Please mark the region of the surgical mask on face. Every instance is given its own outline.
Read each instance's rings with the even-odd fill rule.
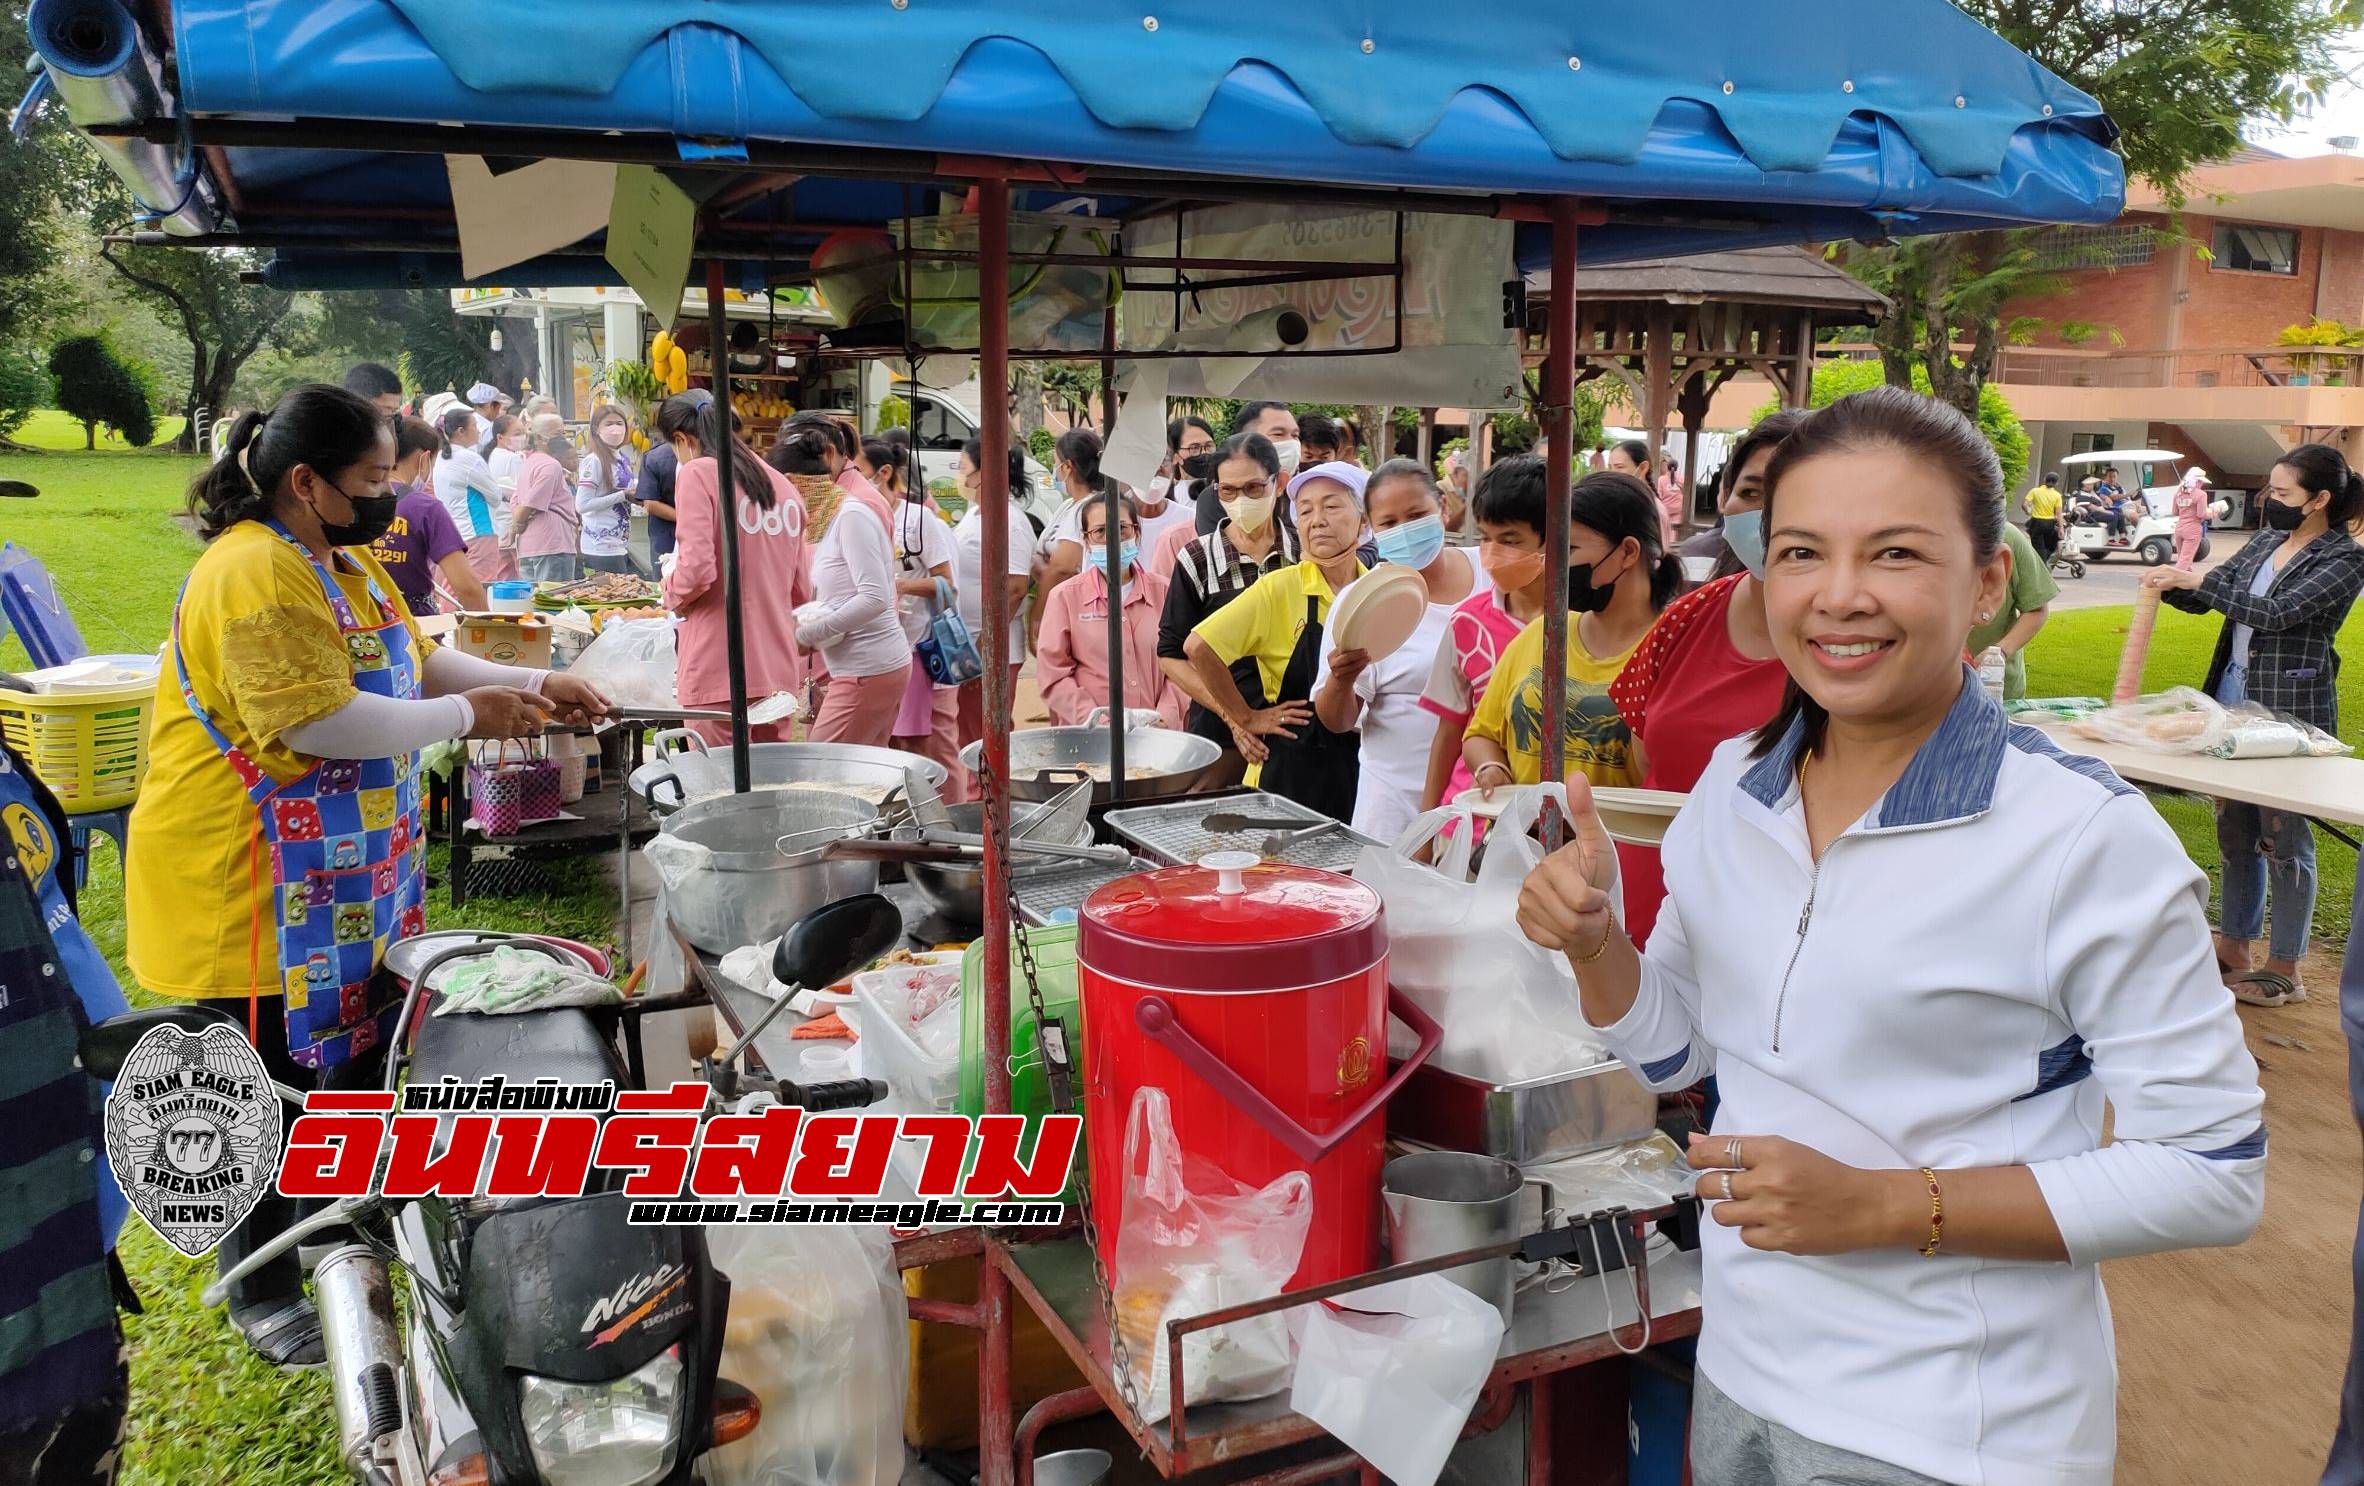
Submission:
[[[600,433],[600,441],[611,449],[620,448],[628,438],[628,428],[620,423],[611,422],[602,426]]]
[[[1597,613],[1606,609],[1614,596],[1616,583],[1622,576],[1602,582],[1595,579],[1596,563],[1571,564],[1568,570],[1568,609],[1577,614]]]
[[[1490,542],[1480,544],[1480,562],[1498,590],[1507,593],[1524,589],[1542,575],[1544,558],[1542,552],[1527,552]]]
[[[1299,440],[1292,438],[1273,440],[1272,442],[1279,460],[1281,477],[1285,480],[1297,471],[1302,455],[1302,446]]]
[[[1197,483],[1203,483],[1213,480],[1217,473],[1217,457],[1214,449],[1188,455],[1181,461],[1181,469],[1184,476]]]
[[[345,523],[322,523],[323,535],[331,545],[339,547],[367,546],[390,530],[396,515],[399,498],[391,493],[380,496],[353,496],[339,489],[338,493],[345,495],[354,512],[353,519]]]
[[[1762,581],[1766,562],[1766,539],[1764,529],[1764,511],[1760,508],[1731,514],[1725,517],[1722,530],[1726,544],[1751,575]]]
[[[1138,542],[1133,540],[1125,540],[1120,545],[1117,574],[1119,579],[1131,572],[1138,560]],[[1087,545],[1088,559],[1106,580],[1108,576],[1107,551],[1104,543],[1097,542]]]
[[[2281,531],[2294,531],[2305,523],[2308,514],[2304,506],[2291,504],[2270,496],[2262,502],[2262,517],[2267,527]]]
[[[1445,547],[1444,525],[1441,515],[1428,515],[1377,533],[1375,539],[1378,552],[1383,561],[1419,570],[1434,562]]]
[[[1149,485],[1150,505],[1161,505],[1167,500],[1174,483],[1169,476],[1159,475],[1152,478]]]
[[[1272,494],[1256,497],[1244,497],[1221,501],[1226,516],[1244,533],[1253,535],[1267,529],[1277,500]]]

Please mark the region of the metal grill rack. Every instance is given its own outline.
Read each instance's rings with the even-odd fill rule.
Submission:
[[[1133,868],[1120,868],[1088,862],[1077,862],[1064,866],[1019,874],[1016,882],[1021,913],[1030,924],[1037,926],[1049,925],[1061,911],[1078,912],[1085,901],[1097,888],[1150,864],[1138,863]]]
[[[1235,813],[1257,818],[1302,820],[1307,828],[1324,822],[1326,818],[1305,806],[1273,794],[1251,791],[1220,796],[1187,798],[1162,804],[1109,811],[1104,818],[1107,828],[1143,854],[1169,866],[1194,863],[1209,853],[1228,851],[1259,853],[1268,830],[1221,834],[1206,830],[1204,818],[1217,813]],[[1343,828],[1290,846],[1280,858],[1293,864],[1344,873],[1351,873],[1365,847],[1380,844]]]

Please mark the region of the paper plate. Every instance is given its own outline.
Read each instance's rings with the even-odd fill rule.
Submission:
[[[1662,842],[1667,828],[1688,797],[1684,793],[1649,789],[1595,786],[1592,791],[1595,808],[1612,839],[1628,844],[1656,845]]]
[[[1473,787],[1460,793],[1450,802],[1454,807],[1467,809],[1478,818],[1490,820],[1498,818],[1516,794],[1516,786],[1505,785],[1497,787],[1492,798],[1488,800],[1481,789]]]
[[[1410,639],[1425,617],[1428,601],[1425,585],[1416,571],[1393,564],[1383,564],[1362,576],[1332,610],[1328,626],[1331,647],[1336,650],[1363,650],[1374,662],[1394,653]]]

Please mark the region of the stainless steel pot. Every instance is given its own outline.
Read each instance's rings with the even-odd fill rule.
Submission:
[[[981,863],[976,865],[908,862],[904,866],[905,878],[952,924],[977,927],[983,920],[983,872]],[[1090,820],[1079,808],[1034,824],[1024,832],[1029,838],[1056,844],[1082,844],[1090,841]],[[953,831],[981,834],[983,820],[981,803],[949,806]],[[1015,875],[1022,884],[1031,872],[1056,871],[1073,866],[1069,861],[1032,859],[1041,865],[1020,868]]]
[[[1106,804],[1112,797],[1111,782],[1088,771],[1096,768],[1104,774],[1110,762],[1109,733],[1104,726],[1039,728],[1014,732],[1009,739],[1012,799],[1035,801],[1050,799],[1082,778],[1092,779],[1092,804]],[[1147,726],[1125,734],[1125,800],[1136,803],[1168,798],[1189,792],[1222,754],[1216,743],[1192,733]],[[972,773],[981,766],[982,740],[964,747],[959,759]]]
[[[877,891],[878,875],[876,863],[822,859],[833,832],[850,833],[878,819],[876,804],[822,791],[774,791],[717,797],[678,811],[664,821],[664,833],[706,848],[711,857],[666,893],[672,918],[696,948],[717,955],[777,937],[807,913],[832,901]],[[799,837],[800,849],[785,855],[776,844],[785,836]]]
[[[920,774],[940,790],[948,775],[943,765],[915,754],[888,749],[846,744],[795,742],[753,744],[750,748],[751,783],[757,791],[776,791],[799,785],[845,785],[876,796],[906,783],[907,772]],[[733,780],[729,751],[709,749],[702,739],[685,729],[656,734],[657,756],[632,772],[628,784],[660,816],[731,793]],[[826,794],[823,789],[796,792]]]
[[[1528,1182],[1518,1167],[1497,1158],[1458,1151],[1427,1151],[1395,1157],[1382,1168],[1382,1196],[1390,1264],[1403,1264],[1507,1243],[1522,1237],[1521,1197]],[[1442,1277],[1494,1304],[1507,1327],[1511,1322],[1516,1282],[1515,1259],[1506,1255],[1443,1271]],[[1547,1212],[1554,1204],[1547,1186],[1543,1200]]]

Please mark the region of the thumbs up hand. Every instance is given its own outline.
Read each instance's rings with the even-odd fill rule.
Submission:
[[[1617,880],[1616,850],[1597,813],[1588,784],[1580,779],[1568,780],[1568,843],[1542,861],[1524,880],[1516,916],[1523,932],[1534,943],[1587,961],[1596,958],[1617,927],[1610,911],[1610,892]]]

